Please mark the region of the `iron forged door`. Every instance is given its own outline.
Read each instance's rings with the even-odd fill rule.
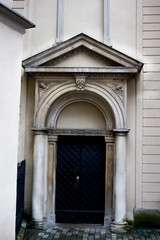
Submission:
[[[60,136],[58,140],[57,155],[56,182],[56,223],[90,223],[99,224],[104,222],[104,212],[105,190],[105,145],[103,137],[86,137]]]

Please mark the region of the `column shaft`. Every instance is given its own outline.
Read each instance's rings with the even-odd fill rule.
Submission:
[[[46,144],[45,143],[46,139],[46,135],[44,133],[40,132],[35,132],[34,143],[34,162],[33,179],[33,183],[32,202],[32,217],[34,221],[39,222],[39,223],[43,221],[44,213],[43,215],[44,197],[44,173],[43,168],[44,170],[45,149]]]
[[[126,137],[124,136],[116,136],[116,163],[115,182],[115,222],[120,223],[118,222],[123,222],[126,218]]]
[[[112,231],[117,232],[124,232],[125,230],[124,226],[126,225],[126,163],[126,138],[127,134],[129,131],[129,129],[115,129],[113,130],[116,136],[116,142],[115,161],[115,176],[114,187],[115,207],[115,217],[114,222],[112,226]]]

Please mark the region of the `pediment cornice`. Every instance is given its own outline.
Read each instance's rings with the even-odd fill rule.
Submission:
[[[23,61],[23,66],[26,72],[35,73],[48,73],[52,74],[59,73],[84,73],[111,74],[118,73],[120,74],[125,73],[127,74],[134,73],[134,74],[141,70],[143,64],[137,60],[134,59],[116,50],[111,47],[104,44],[84,34],[80,34],[64,42],[54,46],[51,48]],[[101,68],[101,64],[97,67],[80,67],[82,66],[76,67],[57,67],[57,64],[65,59],[70,58],[74,55],[79,53],[84,53],[88,55],[94,59],[98,59],[99,63],[103,63]]]

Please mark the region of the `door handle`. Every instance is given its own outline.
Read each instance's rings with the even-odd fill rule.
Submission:
[[[76,176],[76,181],[78,185],[79,182],[79,176]]]

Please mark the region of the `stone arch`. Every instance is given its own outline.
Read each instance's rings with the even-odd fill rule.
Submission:
[[[109,105],[100,97],[99,96],[88,91],[82,91],[76,92],[78,91],[71,91],[73,92],[69,92],[61,96],[57,99],[55,101],[50,108],[46,117],[45,126],[51,128],[56,128],[57,122],[58,117],[63,110],[65,108],[71,104],[75,103],[76,102],[82,102],[89,103],[96,107],[102,114],[105,120],[106,129],[113,129],[114,125],[114,117]]]
[[[105,118],[106,122],[107,129],[120,128],[125,128],[125,113],[122,101],[119,98],[109,87],[105,88],[101,87],[91,84],[86,84],[85,91],[79,91],[75,90],[75,84],[71,83],[70,84],[66,84],[60,87],[59,86],[51,88],[44,96],[42,100],[40,101],[38,109],[35,118],[35,127],[45,128],[48,125],[47,122],[52,113],[54,117],[52,128],[56,128],[56,120],[59,114],[64,107],[71,103],[75,101],[82,100],[87,101],[97,106],[103,114]]]

